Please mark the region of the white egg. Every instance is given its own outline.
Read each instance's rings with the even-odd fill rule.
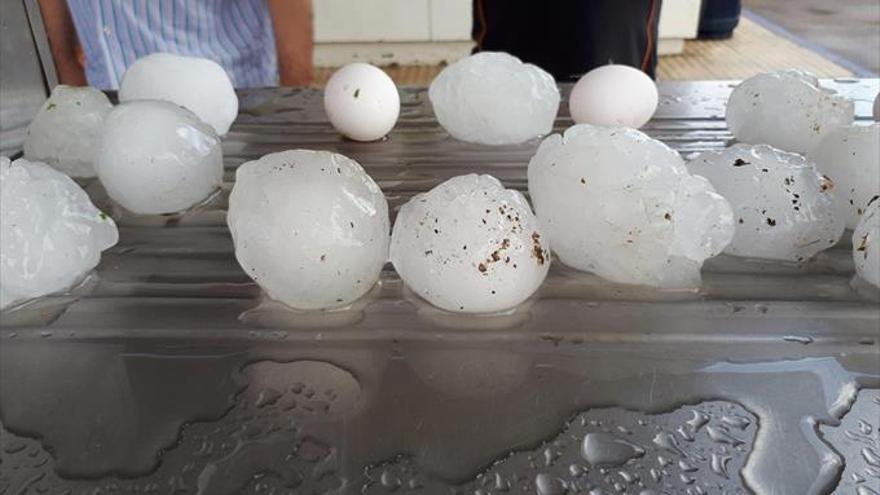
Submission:
[[[20,159],[10,163],[8,158],[0,156],[0,309],[37,297],[68,289],[78,283],[82,277],[99,263],[102,252],[115,244],[118,239],[118,232],[113,220],[96,208],[86,193],[69,177],[43,163]]]
[[[75,87],[60,85],[54,88],[50,96],[29,125],[23,147],[25,156],[29,160],[43,162],[72,177],[95,177],[95,171],[93,163],[104,117],[114,107],[103,92],[91,87]]]
[[[825,134],[818,144],[806,157],[813,161],[820,172],[830,177],[834,183],[834,197],[839,217],[845,220],[847,228],[854,229],[870,200],[880,193],[880,122],[865,126],[861,125],[842,126],[831,130]]]
[[[385,72],[374,66],[364,63],[352,63],[341,68],[332,75],[324,89],[324,107],[331,124],[342,134],[351,139],[359,141],[371,141],[383,138],[394,126],[400,113],[400,98],[395,84]]]
[[[143,99],[165,100],[187,108],[212,127],[220,137],[227,133],[238,112],[238,99],[230,79],[224,69],[214,61],[202,58],[184,56],[168,53],[154,53],[137,59],[126,71],[121,80],[118,94],[120,102]]]
[[[619,126],[637,128],[641,127],[651,119],[658,105],[658,91],[655,82],[645,73],[635,68],[624,65],[605,65],[592,70],[581,77],[572,89],[569,99],[569,110],[574,122],[611,127]]]
[[[387,259],[390,227],[387,202],[381,190],[357,162],[342,155],[325,151],[291,150],[266,155],[257,160],[244,163],[237,170],[235,183],[230,196],[227,222],[235,244],[235,256],[245,272],[273,298],[293,308],[311,310],[346,306],[362,296],[374,286]]]
[[[163,214],[183,211],[201,202],[218,190],[222,182],[223,168],[220,140],[214,131],[191,112],[170,102],[154,100],[140,100],[120,104],[106,116],[95,164],[98,176],[110,197],[129,211],[140,214]]]
[[[734,234],[733,217],[730,204],[716,192],[706,179],[689,174],[679,153],[635,129],[602,127],[580,124],[571,127],[562,135],[554,134],[544,140],[528,164],[528,187],[537,215],[548,235],[554,252],[563,263],[584,271],[589,271],[614,282],[668,288],[696,288],[701,284],[700,270],[704,260],[719,254],[730,241]]]
[[[876,287],[880,287],[880,198],[875,198],[867,207],[855,231],[852,239],[853,249],[853,257],[857,274]]]
[[[422,194],[417,195],[401,207],[393,228],[390,255],[395,268],[409,288],[434,305],[448,311],[474,313],[491,313],[510,309],[521,303],[534,293],[545,278],[549,267],[549,251],[546,239],[524,197],[518,191],[506,189],[493,176],[471,174],[453,178]]]

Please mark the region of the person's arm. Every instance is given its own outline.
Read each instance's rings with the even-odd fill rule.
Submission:
[[[268,4],[273,26],[277,53],[280,82],[281,86],[304,86],[310,84],[313,79],[313,44],[312,5],[311,0],[268,0]]]
[[[83,86],[88,84],[83,67],[78,59],[78,38],[65,0],[38,0],[39,6],[59,82],[66,85]]]

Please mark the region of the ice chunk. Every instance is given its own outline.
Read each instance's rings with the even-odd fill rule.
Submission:
[[[535,65],[522,63],[519,59],[506,53],[494,52],[481,52],[460,60],[445,68],[432,82],[429,89],[429,97],[439,123],[455,138],[466,141],[494,145],[519,143],[551,132],[560,102],[559,91],[552,76]]]
[[[528,166],[529,191],[539,220],[550,238],[552,248],[562,262],[619,283],[638,284],[668,288],[694,288],[700,285],[700,271],[703,261],[720,253],[733,237],[734,228],[731,207],[704,178],[690,175],[678,153],[635,129],[598,127],[582,124],[571,127],[562,135],[551,135],[543,141]]]
[[[25,157],[29,160],[43,162],[72,177],[92,177],[96,175],[93,163],[103,121],[106,115],[113,107],[106,95],[97,89],[89,87],[74,87],[59,85],[54,88],[50,96],[29,125],[24,143]]]
[[[733,205],[736,222],[736,233],[732,242],[725,251],[731,255],[794,261],[803,261],[832,246],[839,240],[844,229],[844,219],[837,214],[834,205],[834,184],[831,179],[818,173],[814,165],[799,155],[782,151],[767,145],[738,144],[724,150],[707,152],[701,154],[688,163],[689,171],[707,177],[719,192]]]
[[[757,144],[765,143],[784,150],[803,153],[809,151],[823,135],[838,126],[852,124],[854,117],[853,103],[827,89],[821,88],[817,79],[811,74],[796,69],[756,75],[745,80],[734,89],[728,101],[726,115],[727,124],[734,135],[741,142]]]
[[[856,272],[859,276],[876,287],[880,287],[880,198],[875,197],[867,206],[854,232],[852,241],[853,247],[853,254]]]
[[[357,162],[341,155],[325,151],[293,150],[266,155],[255,161],[246,162],[238,168],[234,187],[230,196],[227,221],[234,241],[236,258],[246,273],[266,291],[269,296],[294,308],[309,310],[346,306],[365,294],[376,282],[387,258],[390,226],[387,202],[381,190]]]
[[[827,175],[834,181],[836,202],[839,216],[845,220],[847,228],[854,229],[858,223],[859,219],[867,204],[875,195],[880,194],[880,124],[876,123],[866,126],[855,125],[835,128],[827,133],[813,150],[806,157],[815,163],[819,171]]]
[[[183,211],[199,203],[218,190],[222,181],[223,168],[220,141],[212,129],[187,110],[169,102],[143,100],[120,104],[107,115],[96,159],[96,167],[99,178],[112,199],[125,208],[137,214],[163,214]]]
[[[101,252],[116,244],[119,234],[113,220],[94,207],[86,193],[69,177],[43,163],[21,159],[11,162],[7,157],[0,157],[0,310],[29,299],[65,290],[73,286],[100,261]]]
[[[177,55],[169,53],[154,53],[140,58],[127,69],[120,82],[119,97],[120,102],[142,99],[166,100],[189,109],[203,121],[208,124],[221,136],[227,133],[238,112],[238,99],[231,81],[223,68],[214,61],[202,58]]]
[[[518,191],[506,189],[493,176],[471,174],[453,178],[422,194],[416,195],[400,209],[392,232],[391,260],[400,276],[410,289],[434,305],[448,311],[474,313],[490,313],[510,309],[527,299],[540,285],[546,276],[550,262],[548,243],[524,197]]]

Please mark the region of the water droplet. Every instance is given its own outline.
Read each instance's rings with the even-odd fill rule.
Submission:
[[[710,421],[710,417],[703,412],[698,410],[693,410],[693,417],[685,423],[695,432],[698,431],[706,424]]]
[[[569,472],[572,477],[579,477],[583,476],[586,472],[586,470],[581,466],[577,464],[571,464],[569,467]]]
[[[567,485],[560,479],[545,473],[539,473],[535,479],[535,485],[539,495],[564,495],[567,491]]]
[[[681,482],[687,485],[693,484],[696,480],[695,478],[687,475],[683,473],[682,472],[679,476]]]
[[[875,491],[870,488],[866,486],[862,485],[862,486],[857,487],[856,491],[857,495],[880,495],[880,492]]]
[[[645,454],[645,450],[638,445],[615,436],[609,433],[601,432],[595,432],[587,434],[584,438],[582,446],[582,455],[588,463],[594,466],[602,465],[613,466],[618,466],[623,464],[632,459],[640,457]]]
[[[662,479],[663,475],[661,471],[655,468],[651,468],[649,472],[649,473],[651,477],[655,483],[660,483]]]
[[[873,429],[872,425],[864,420],[860,419],[857,424],[860,431],[863,435],[869,435],[872,433]]]
[[[713,472],[725,478],[730,478],[727,470],[727,464],[730,462],[731,458],[730,456],[725,456],[717,453],[713,453],[711,457],[710,465]]]
[[[390,470],[386,470],[382,472],[380,478],[380,482],[382,485],[384,487],[391,490],[395,490],[401,486],[402,482],[398,476],[394,475]]]
[[[721,426],[716,427],[714,426],[707,426],[707,432],[711,440],[723,444],[728,444],[734,446],[742,445],[744,442],[730,434],[728,430]]]
[[[255,407],[261,408],[270,405],[275,404],[282,395],[279,391],[269,388],[263,390],[259,392],[258,396],[255,402]]]
[[[680,460],[678,463],[679,468],[684,472],[693,472],[698,470],[698,468],[690,464],[684,460]]]
[[[618,475],[622,478],[625,483],[631,484],[638,480],[638,476],[631,473],[628,471],[622,470],[618,472]]]
[[[681,426],[676,430],[683,440],[690,442],[694,441],[694,437],[686,426]]]
[[[811,343],[815,340],[809,336],[784,336],[783,339],[784,341],[798,343],[806,345]]]
[[[872,466],[880,467],[880,455],[874,448],[870,447],[864,447],[861,451],[862,456],[866,462]]]
[[[727,416],[726,415],[721,418],[721,422],[729,427],[736,428],[740,430],[745,430],[749,425],[750,427],[751,421],[747,418],[742,416],[734,415]]]
[[[677,454],[682,457],[687,457],[686,453],[682,451],[676,438],[670,433],[665,431],[661,431],[653,438],[653,443],[659,447],[666,450]]]

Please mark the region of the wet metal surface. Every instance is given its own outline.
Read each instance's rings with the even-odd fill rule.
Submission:
[[[98,183],[85,184],[98,205],[117,212],[121,243],[106,253],[97,271],[69,295],[44,298],[0,317],[0,493],[312,494],[329,493],[493,494],[533,493],[735,494],[880,493],[880,445],[877,390],[880,386],[880,310],[876,293],[854,281],[850,248],[847,241],[802,265],[719,257],[705,264],[701,291],[667,292],[612,284],[555,263],[540,292],[514,312],[500,316],[465,316],[439,312],[405,289],[390,267],[383,272],[381,284],[346,311],[297,313],[264,298],[235,262],[223,211],[236,165],[269,152],[298,147],[336,150],[358,160],[380,184],[394,206],[452,176],[470,172],[493,173],[509,187],[525,190],[525,165],[539,142],[491,148],[453,140],[436,124],[422,90],[403,90],[401,121],[385,142],[346,142],[328,127],[318,92],[263,90],[242,94],[242,114],[224,143],[228,178],[222,193],[196,210],[179,216],[133,217],[112,209]],[[646,131],[685,154],[723,146],[731,138],[722,118],[729,82],[662,84],[661,107]],[[874,80],[830,83],[857,100],[857,113],[864,120],[880,84]],[[571,124],[563,109],[557,129]]]

